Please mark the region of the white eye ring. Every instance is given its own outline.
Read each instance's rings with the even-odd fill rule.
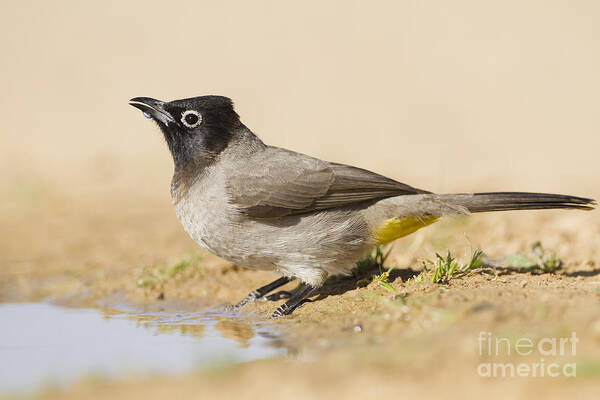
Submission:
[[[181,121],[186,127],[190,128],[194,128],[198,126],[202,122],[202,118],[200,114],[196,111],[192,110],[187,110],[182,113]],[[189,115],[194,115],[197,119],[198,120],[193,123],[189,123],[186,119]],[[193,116],[192,119],[193,121]]]

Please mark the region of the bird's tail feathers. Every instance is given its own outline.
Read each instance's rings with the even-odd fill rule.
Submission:
[[[489,192],[485,193],[463,194],[448,194],[436,195],[436,198],[443,203],[458,207],[463,207],[467,210],[472,213],[495,211],[526,210],[555,209],[569,209],[592,210],[597,203],[592,199],[568,195],[536,193],[518,192]]]

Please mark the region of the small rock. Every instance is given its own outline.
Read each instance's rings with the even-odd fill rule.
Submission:
[[[474,306],[469,310],[474,313],[481,312],[487,310],[492,309],[496,306],[492,303],[488,302],[483,302]]]

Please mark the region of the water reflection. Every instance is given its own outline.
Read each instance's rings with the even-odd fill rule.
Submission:
[[[22,304],[0,304],[0,319],[2,323],[0,336],[0,393],[25,393],[40,385],[49,383],[63,385],[90,374],[116,379],[126,376],[148,374],[177,374],[216,364],[221,365],[225,362],[235,363],[285,354],[285,349],[277,346],[280,340],[269,322],[256,322],[220,312],[168,312],[102,311],[95,309],[71,309],[43,303],[26,303]]]
[[[254,332],[252,328],[248,325],[240,321],[227,320],[220,317],[218,321],[215,325],[215,328],[219,331],[222,337],[234,340],[239,343],[242,347],[246,348],[249,346],[249,342],[254,336]]]
[[[158,332],[165,334],[175,334],[193,337],[202,337],[204,333],[205,329],[205,325],[168,325],[157,325],[156,328]]]

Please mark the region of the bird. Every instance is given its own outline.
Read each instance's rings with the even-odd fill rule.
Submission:
[[[278,279],[251,292],[235,305],[236,309],[251,301],[264,300],[270,292],[297,278],[302,283],[270,316],[275,318],[290,314],[307,301],[330,276],[350,274],[357,261],[365,257],[377,246],[386,244],[434,223],[442,217],[494,211],[552,209],[592,210],[597,203],[593,199],[567,195],[520,192],[501,192],[438,194],[411,186],[362,168],[326,161],[293,151],[266,144],[242,123],[230,97],[207,95],[166,102],[147,97],[133,97],[128,103],[139,109],[160,128],[173,159],[174,169],[170,190],[175,212],[184,229],[195,242],[213,254],[243,267],[274,272],[280,275]]]

